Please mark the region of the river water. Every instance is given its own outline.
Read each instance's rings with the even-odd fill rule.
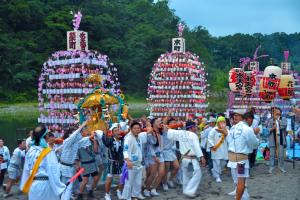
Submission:
[[[4,141],[6,147],[7,145],[11,152],[16,148],[17,144],[17,139],[24,139],[28,137],[28,132],[38,125],[37,119],[39,115],[36,105],[17,106],[4,106],[0,107],[0,136]],[[139,117],[144,114],[149,114],[146,110],[146,104],[141,104],[139,105],[131,105],[132,109],[128,112],[134,117]]]

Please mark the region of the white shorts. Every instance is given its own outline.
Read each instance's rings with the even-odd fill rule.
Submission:
[[[171,162],[172,162],[177,159],[175,152],[171,150],[167,151],[164,151],[162,152],[164,160],[164,161]]]
[[[13,168],[8,168],[8,175],[9,179],[16,180],[19,178],[20,178],[21,174],[20,170]]]

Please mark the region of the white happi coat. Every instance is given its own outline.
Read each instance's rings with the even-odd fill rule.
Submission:
[[[252,153],[253,149],[253,146],[257,146],[259,144],[259,140],[258,139],[254,133],[253,128],[249,127],[245,122],[242,121],[237,124],[233,126],[232,127],[229,132],[226,138],[228,145],[228,151],[235,153],[239,153],[248,155],[248,154]],[[233,162],[229,161],[228,163],[228,167],[232,168],[236,168],[237,164],[237,162]],[[240,162],[245,162],[245,168],[249,168],[249,163],[248,159]]]
[[[75,162],[76,157],[78,149],[78,145],[79,141],[83,138],[81,132],[81,128],[79,128],[70,135],[63,143],[62,147],[59,147],[62,149],[60,157],[60,161],[69,164],[74,164]],[[60,165],[60,169],[63,177],[71,178],[75,173],[75,169],[74,166],[68,166],[61,164]]]
[[[199,164],[199,160],[203,155],[199,142],[198,137],[195,133],[189,131],[183,130],[174,130],[170,129],[169,128],[167,137],[171,140],[179,141],[180,152],[182,155],[193,156],[194,156],[198,159],[193,159],[185,158],[183,157],[181,165],[183,176],[183,183],[182,185],[183,189],[183,193],[186,195],[194,196],[196,192],[201,181],[202,174],[201,169]],[[190,164],[193,167],[192,172],[189,168]]]
[[[225,139],[221,146],[216,150],[218,151],[211,151],[211,159],[219,159],[228,160],[228,147],[226,139],[226,136]],[[223,133],[218,132],[215,127],[209,132],[208,137],[208,148],[210,148],[214,146],[220,141],[222,134]]]
[[[199,160],[203,155],[203,154],[200,147],[199,142],[198,136],[194,133],[189,131],[183,130],[177,130],[169,129],[167,134],[168,139],[176,141],[179,141],[179,146],[181,155],[185,155],[185,153],[189,150],[191,151],[186,155],[191,155],[196,156]]]
[[[145,132],[139,133],[138,137],[136,138],[131,132],[127,134],[124,140],[124,149],[123,151],[124,159],[128,159],[132,162],[134,167],[141,167],[143,158],[142,153],[143,146],[147,141],[147,133]]]
[[[36,177],[47,176],[49,180],[33,180],[28,196],[28,200],[42,200],[40,199],[49,200],[59,200],[60,196],[63,192],[66,186],[60,180],[60,173],[59,164],[56,156],[54,151],[52,151],[46,155],[42,161],[35,176]],[[43,148],[39,146],[35,146],[33,145],[26,154],[24,168],[20,186],[21,191],[30,175],[34,165]]]
[[[149,135],[145,132],[139,133],[138,137],[136,137],[130,132],[125,136],[123,153],[124,159],[128,159],[132,162],[133,166],[133,168],[132,169],[128,169],[128,178],[125,182],[124,188],[122,194],[122,199],[130,199],[133,197],[139,197],[141,194],[142,183],[143,159],[143,155],[142,149],[143,151],[143,146],[147,141],[147,136]]]
[[[212,128],[210,125],[209,127],[203,130],[200,135],[201,141],[201,148],[206,149],[207,152],[210,152],[210,148],[208,148],[207,144],[208,136],[209,132],[213,129]]]

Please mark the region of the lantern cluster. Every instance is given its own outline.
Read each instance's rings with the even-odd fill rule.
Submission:
[[[99,74],[102,78],[101,82],[103,87],[109,90],[113,94],[120,94],[120,86],[117,74],[117,68],[111,63],[106,55],[103,55],[95,51],[89,51],[71,50],[69,51],[61,51],[55,52],[43,66],[38,85],[38,92],[39,110],[41,113],[38,121],[47,125],[50,130],[53,131],[63,133],[62,127],[71,125],[76,123],[76,121],[77,105],[78,101],[86,94],[92,91],[95,86],[95,83],[88,83],[84,80],[91,74]]]
[[[149,96],[148,101],[150,105],[150,109],[151,115],[158,117],[161,116],[166,116],[169,111],[172,111],[171,115],[175,117],[185,117],[189,114],[201,114],[207,107],[207,102],[206,104],[208,93],[207,86],[208,86],[206,78],[207,75],[204,70],[204,65],[199,61],[199,57],[189,52],[182,52],[174,51],[174,52],[163,54],[160,57],[154,65],[150,77],[150,81],[148,85],[148,94]]]
[[[283,72],[288,72],[277,66],[269,66],[265,68],[262,80],[260,82],[260,94],[259,92],[260,97],[263,100],[268,103],[272,101],[276,96],[277,91],[279,95],[283,100],[288,100],[292,97],[294,96],[294,85],[295,83],[293,75],[289,74],[283,74]]]
[[[250,70],[246,71],[245,72],[243,68],[232,68],[229,72],[229,87],[232,92],[235,93],[241,94],[242,96],[246,96],[248,97],[255,93],[256,89],[256,76],[257,72],[255,69],[257,68],[252,68],[255,70]]]
[[[246,109],[250,107],[254,107],[257,108],[257,114],[264,116],[265,112],[270,110],[271,106],[269,103],[274,102],[275,106],[280,106],[284,114],[290,111],[291,105],[290,101],[284,101],[293,97],[298,105],[300,104],[300,97],[299,93],[300,87],[295,86],[300,84],[300,75],[291,69],[291,63],[288,62],[288,51],[284,52],[285,61],[281,63],[281,67],[275,66],[270,66],[266,67],[264,71],[259,71],[259,62],[249,58],[243,58],[243,68],[234,68],[230,70],[229,75],[229,86],[231,90],[228,96],[228,106],[229,110],[242,109]],[[244,78],[246,74],[244,73],[251,70],[256,77],[251,82],[249,77],[248,82],[254,83],[255,80],[254,88],[251,95],[247,97],[247,101],[245,101],[245,95],[247,96],[244,85],[246,81]],[[242,69],[248,70],[246,72]],[[248,90],[250,95],[250,88],[249,90]]]

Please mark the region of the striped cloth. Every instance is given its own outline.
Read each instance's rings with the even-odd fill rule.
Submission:
[[[60,158],[60,161],[64,163],[70,164],[74,164],[75,160],[77,156],[78,146],[78,142],[82,139],[81,130],[82,129],[78,129],[74,132],[64,141]],[[72,177],[74,174],[74,170],[72,170],[73,167],[68,166],[61,164],[61,175],[67,177]]]

